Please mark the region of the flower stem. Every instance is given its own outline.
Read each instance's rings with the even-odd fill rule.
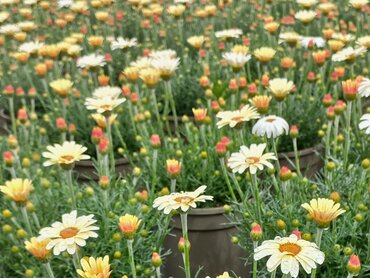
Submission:
[[[276,276],[276,268],[271,274],[270,278],[275,278]]]
[[[156,149],[153,150],[152,167],[152,191],[154,195],[155,193],[156,180],[157,168],[157,164],[158,150]]]
[[[170,190],[171,188],[171,193],[175,192],[176,188],[176,179],[171,179],[171,186]]]
[[[300,163],[298,153],[297,142],[297,138],[293,138],[293,145],[295,158],[296,170],[299,176],[302,176],[300,169]]]
[[[278,158],[277,148],[275,139],[273,138],[272,137],[272,142],[273,148],[276,158],[277,158],[276,163],[278,167],[278,170],[280,170],[280,164]]]
[[[76,272],[78,268],[79,270],[81,266],[80,264],[80,260],[78,252],[78,251],[77,249],[73,255],[73,262]]]
[[[253,278],[257,278],[257,260],[254,259],[253,262]],[[253,241],[253,246],[254,250],[258,247],[258,243],[257,241]]]
[[[317,245],[319,249],[320,247],[322,238],[323,230],[324,229],[318,228],[317,227],[316,240],[315,238],[316,245]],[[317,268],[316,268],[312,270],[311,278],[315,278],[316,276],[316,274]]]
[[[43,265],[45,269],[48,274],[49,278],[53,278],[55,277],[49,261],[48,262],[43,264]]]
[[[76,200],[74,190],[72,178],[72,170],[67,170],[66,174],[67,178],[67,182],[69,186],[70,190],[70,192],[72,200],[72,208],[75,209],[76,209]]]
[[[111,169],[110,170],[112,173],[112,177],[115,177],[115,166],[114,151],[112,135],[110,119],[109,115],[107,118],[106,116],[106,122],[107,130],[109,141],[110,146],[109,151],[110,165]]]
[[[174,97],[172,91],[171,81],[170,80],[166,82],[167,84],[169,100],[173,116],[175,125],[175,132],[178,136],[179,135],[178,120],[176,109],[176,107]]]
[[[237,200],[234,192],[229,179],[225,165],[225,163],[224,158],[220,158],[220,162],[223,174],[227,185],[231,196],[234,201],[237,202]]]
[[[181,213],[180,216],[181,218],[182,230],[184,242],[184,266],[186,278],[191,278],[190,269],[190,255],[188,243],[188,236],[187,217],[187,213]]]
[[[347,167],[348,160],[348,156],[350,144],[350,131],[351,117],[352,105],[352,101],[349,101],[348,104],[346,116],[346,134],[344,151],[343,166],[343,170],[345,171]]]
[[[251,177],[252,182],[254,189],[255,194],[254,192],[256,202],[257,212],[257,217],[260,224],[262,224],[261,215],[261,206],[259,196],[259,191],[258,187],[257,178],[256,174],[252,174]]]
[[[157,100],[156,96],[155,89],[152,89],[151,93],[152,99],[152,104],[154,108],[158,124],[160,129],[160,133],[163,134],[163,128],[161,118],[159,112]]]
[[[131,239],[129,239],[127,240],[128,244],[128,248],[130,263],[132,275],[132,278],[136,278],[136,269],[134,259],[133,244],[133,240]]]
[[[22,216],[26,225],[27,231],[31,236],[32,232],[32,231],[28,215],[27,209],[25,205],[23,205],[19,208],[21,209]]]
[[[155,270],[156,270],[156,274],[157,278],[161,278],[161,276],[160,267],[156,267]]]

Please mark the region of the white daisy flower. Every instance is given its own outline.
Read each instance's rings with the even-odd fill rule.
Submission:
[[[56,164],[60,165],[63,167],[67,168],[73,165],[76,161],[85,160],[90,158],[90,156],[83,153],[88,149],[81,145],[77,144],[73,141],[65,141],[62,145],[58,144],[50,145],[45,148],[49,151],[44,153],[43,151],[42,156],[49,159],[43,163],[43,166],[50,166]]]
[[[162,50],[154,51],[149,54],[149,57],[153,59],[173,58],[175,58],[177,57],[176,51],[175,51],[171,49],[165,49],[167,50]]]
[[[160,58],[156,58],[151,60],[151,66],[155,69],[159,70],[162,77],[167,78],[165,77],[170,77],[176,70],[178,67],[180,63],[180,59],[178,58],[166,57],[162,57]]]
[[[326,43],[324,39],[321,37],[302,37],[301,39],[301,43],[304,48],[307,48],[313,44],[315,46],[319,48],[323,48],[324,47]]]
[[[118,49],[122,49],[124,50],[132,47],[136,47],[138,44],[136,37],[131,39],[120,37],[119,38],[111,43],[111,49],[114,50]]]
[[[155,199],[153,205],[154,208],[158,208],[158,210],[163,210],[165,214],[169,214],[173,210],[181,209],[182,212],[188,212],[192,208],[196,208],[198,202],[205,202],[208,200],[213,200],[213,196],[205,195],[201,195],[206,191],[207,186],[203,185],[197,189],[193,192],[181,192],[179,193],[175,192],[168,195],[162,196]]]
[[[151,67],[151,65],[152,59],[151,59],[147,57],[139,57],[137,60],[130,63],[130,66],[135,67],[139,69],[142,69]]]
[[[260,137],[275,138],[280,136],[284,134],[285,132],[286,136],[289,132],[289,126],[287,122],[283,118],[273,115],[269,115],[258,120],[252,129],[252,133],[257,135]]]
[[[216,38],[223,39],[235,38],[239,38],[243,33],[241,29],[234,28],[236,29],[230,29],[218,31],[215,34]]]
[[[41,43],[37,41],[33,42],[28,42],[24,43],[19,46],[18,51],[23,52],[29,53],[32,54],[36,53],[40,48],[44,46],[44,43]]]
[[[364,114],[360,119],[359,127],[361,130],[365,130],[366,135],[367,134],[370,134],[370,113],[366,114]]]
[[[237,173],[242,174],[247,168],[251,174],[256,174],[257,170],[263,170],[264,166],[268,168],[273,168],[273,164],[268,160],[277,160],[276,156],[272,153],[267,153],[263,154],[267,144],[252,144],[249,148],[245,146],[241,146],[239,152],[232,153],[231,157],[228,160],[228,166],[232,169],[233,173]]]
[[[238,53],[232,52],[227,52],[222,55],[222,56],[233,69],[240,69],[251,59],[251,55],[249,54]]]
[[[255,107],[252,107],[248,105],[245,105],[242,109],[234,111],[222,111],[217,113],[216,117],[221,119],[216,123],[216,124],[218,128],[221,128],[227,125],[228,125],[232,128],[233,128],[239,124],[249,121],[253,119],[258,119],[260,116]]]
[[[98,112],[96,113],[104,114],[109,113],[115,109],[118,106],[126,101],[126,99],[124,98],[114,98],[107,96],[106,97],[96,98],[87,98],[85,102],[85,105],[88,110],[95,110]]]
[[[118,98],[121,94],[122,92],[121,88],[117,87],[109,86],[102,86],[104,87],[99,87],[94,90],[92,94],[94,98],[99,98],[110,97],[114,99]]]
[[[58,8],[69,8],[74,4],[74,0],[58,0]]]
[[[9,17],[9,13],[7,12],[0,12],[0,23],[2,23],[8,19]]]
[[[318,2],[318,0],[296,0],[297,4],[305,8],[309,8],[317,4]]]
[[[20,27],[14,24],[8,24],[0,26],[0,34],[10,35],[14,35],[13,34],[21,31]]]
[[[368,78],[364,78],[360,83],[358,87],[358,92],[361,97],[369,97],[370,95],[370,79]]]
[[[82,68],[95,68],[104,66],[106,64],[105,57],[102,55],[94,54],[91,54],[80,57],[77,61],[77,67]]]
[[[301,36],[298,33],[294,32],[284,32],[279,34],[279,39],[278,43],[280,44],[284,42],[288,43],[289,44],[294,44],[294,45],[299,41],[301,40]]]
[[[254,250],[254,259],[258,261],[266,256],[270,257],[266,264],[268,272],[272,272],[280,266],[281,270],[283,274],[290,274],[293,278],[298,277],[300,264],[307,274],[311,273],[312,269],[316,269],[316,264],[322,264],[325,259],[325,254],[320,250],[316,244],[302,239],[298,239],[296,235],[291,235],[291,236],[282,238],[277,236],[274,240],[266,240]]]
[[[365,53],[366,53],[367,49],[363,47],[355,48],[351,47],[347,47],[339,51],[332,56],[332,61],[336,62],[351,61],[352,61],[357,57]]]
[[[77,217],[77,211],[75,210],[70,213],[62,215],[62,222],[56,222],[51,225],[51,227],[47,227],[40,230],[40,234],[37,240],[44,240],[49,239],[50,241],[45,248],[49,250],[53,249],[53,254],[57,256],[62,252],[66,251],[72,255],[77,251],[78,247],[82,247],[86,245],[86,240],[91,237],[96,239],[99,235],[95,231],[99,230],[99,227],[93,225],[96,221],[93,214]]]
[[[318,14],[314,11],[308,10],[301,10],[303,11],[299,11],[295,14],[295,18],[303,23],[307,23],[311,22],[316,16]]]

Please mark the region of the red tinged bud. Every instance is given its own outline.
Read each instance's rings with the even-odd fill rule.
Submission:
[[[218,142],[215,147],[216,154],[220,157],[224,157],[227,151],[227,146],[226,144],[222,142]]]
[[[66,132],[67,130],[67,125],[64,119],[65,118],[59,117],[56,120],[56,126],[58,130],[58,131],[62,132]]]
[[[161,140],[159,135],[157,134],[153,134],[150,139],[151,146],[156,149],[160,147],[161,145]]]
[[[333,99],[331,95],[330,94],[326,94],[323,98],[323,100],[322,101],[325,107],[330,107],[328,106],[332,105],[333,101]]]
[[[338,100],[335,105],[334,108],[335,114],[338,115],[342,114],[345,111],[346,107],[346,103],[344,101],[340,100]]]
[[[104,134],[103,130],[99,127],[94,127],[92,130],[91,135],[91,139],[94,144],[98,144],[99,143],[101,138],[102,138]]]
[[[99,180],[99,185],[104,189],[105,189],[109,186],[110,180],[109,182],[109,177],[107,176],[101,176]]]
[[[326,115],[327,119],[330,121],[334,120],[335,116],[335,111],[333,106],[331,106],[327,108]]]
[[[160,256],[157,252],[153,252],[151,259],[152,265],[157,268],[161,266],[162,265],[162,261]]]
[[[108,153],[110,146],[110,142],[108,137],[104,136],[100,139],[98,146],[98,149],[99,153],[104,155]]]
[[[3,91],[3,94],[8,96],[13,95],[15,91],[13,86],[11,85],[9,85],[5,87]]]
[[[214,100],[215,101],[211,101],[211,109],[213,113],[218,113],[220,110],[221,109],[219,104],[218,101]]]
[[[291,138],[297,138],[299,134],[299,130],[297,126],[296,125],[292,125],[290,128],[290,134]]]
[[[19,110],[18,109],[17,118],[21,124],[25,124],[28,120],[28,117],[27,112],[25,108],[21,108]]]
[[[3,160],[5,164],[6,167],[12,167],[14,164],[15,159],[14,154],[10,151],[5,151],[3,154]]]
[[[359,273],[361,269],[361,263],[359,257],[356,255],[351,255],[347,264],[347,270],[350,274],[354,274],[355,275],[359,274]]]
[[[17,87],[15,92],[16,96],[21,97],[23,97],[25,94],[24,90],[22,89],[24,88],[18,87]]]
[[[293,230],[292,233],[292,235],[296,235],[299,240],[301,239],[301,232],[298,230]]]
[[[279,177],[281,181],[287,181],[292,177],[292,173],[291,171],[288,167],[284,166],[282,166],[279,172]]]
[[[256,223],[253,223],[251,229],[250,235],[252,240],[255,241],[260,241],[262,238],[262,229],[260,225]]]
[[[179,244],[178,242],[178,247],[179,251],[183,253],[185,249],[185,241],[183,237],[180,237]],[[188,248],[189,251],[191,247],[190,241],[188,240],[186,245]]]

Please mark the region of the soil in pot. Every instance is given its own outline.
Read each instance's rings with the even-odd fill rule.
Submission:
[[[99,180],[99,176],[97,174],[96,170],[92,161],[90,160],[86,160],[84,161],[80,161],[76,162],[74,169],[74,172],[77,173],[77,179],[80,181],[84,182],[92,180],[97,181]],[[115,171],[117,175],[120,174],[124,174],[128,172],[132,169],[130,162],[125,158],[119,158],[121,159],[116,159],[115,164]]]
[[[243,278],[250,277],[249,269],[245,264],[247,255],[245,250],[231,242],[231,236],[236,235],[237,231],[236,227],[230,223],[228,219],[224,216],[224,210],[221,206],[220,208],[205,208],[192,210],[188,215],[188,222],[189,240],[191,244],[190,257],[192,277],[194,277],[200,267],[204,266],[197,277],[207,277],[205,276],[215,277],[226,271],[230,273],[234,272],[239,276]],[[185,277],[183,269],[183,264],[182,255],[178,249],[177,245],[182,234],[180,216],[176,214],[173,218],[173,228],[169,235],[165,238],[164,246],[165,250],[170,249],[172,253],[167,257],[163,269],[164,277],[168,277],[181,278]]]
[[[323,145],[317,145],[317,146],[310,148],[299,150],[298,153],[300,164],[300,170],[303,176],[312,177],[316,175],[320,171],[324,164],[322,157],[324,149]],[[294,152],[285,152],[283,153],[279,153],[278,155],[280,166],[285,166],[291,169],[295,169],[295,157]]]

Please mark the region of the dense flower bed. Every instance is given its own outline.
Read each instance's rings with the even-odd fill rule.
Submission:
[[[1,54],[0,105],[0,179],[1,235],[0,277],[134,277],[165,277],[182,267],[184,277],[281,277],[370,277],[370,105],[370,52],[370,7],[367,0],[298,0],[294,1],[206,0],[199,1],[185,0],[60,0],[56,1],[20,0],[0,0],[0,48]],[[234,258],[245,265],[237,270],[226,264],[213,265],[211,257],[203,266],[192,260],[191,251],[197,244],[197,238],[192,236],[191,211],[222,207],[225,217],[220,225],[234,228],[238,232],[227,235],[231,243],[245,250],[245,258]],[[168,247],[176,218],[181,224],[181,237],[176,238],[177,246]],[[230,251],[211,243],[208,248],[216,256]],[[178,266],[165,263],[180,252],[182,260]]]

